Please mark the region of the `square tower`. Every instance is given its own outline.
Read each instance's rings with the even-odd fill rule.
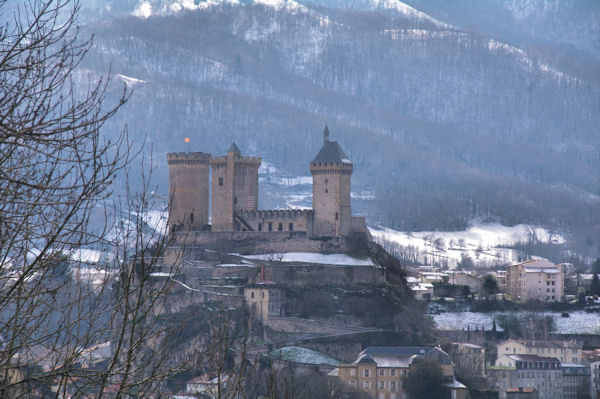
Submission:
[[[212,231],[235,231],[234,211],[243,210],[258,210],[258,172],[261,162],[261,158],[253,157],[242,157],[239,148],[233,142],[226,156],[213,158],[210,162],[212,169]]]
[[[323,146],[310,165],[310,169],[313,179],[313,210],[314,214],[313,231],[314,236],[327,236],[338,237],[347,235],[350,230],[352,221],[351,210],[351,177],[353,170],[353,165],[336,141],[329,141],[329,129],[325,126]]]
[[[184,153],[167,153],[167,160],[169,167],[169,210],[168,225],[170,233],[180,229],[195,230],[208,230],[209,198],[209,163],[211,155],[206,153],[198,152]]]

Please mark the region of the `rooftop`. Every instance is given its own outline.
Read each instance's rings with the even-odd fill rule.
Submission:
[[[545,348],[562,348],[581,349],[581,346],[571,341],[561,341],[539,340],[531,340],[513,339],[503,341],[496,345],[498,347],[502,346],[509,342],[516,342],[527,347],[538,348],[544,347]]]

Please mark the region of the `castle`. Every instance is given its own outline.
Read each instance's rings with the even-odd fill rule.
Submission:
[[[225,156],[213,157],[209,154],[200,152],[166,154],[169,167],[169,192],[171,200],[168,224],[170,233],[187,230],[220,232],[233,231],[266,232],[301,232],[310,237],[344,237],[353,232],[367,232],[364,217],[352,217],[351,212],[351,177],[353,170],[353,165],[337,142],[329,140],[329,131],[326,126],[323,135],[323,146],[310,164],[310,169],[313,179],[313,210],[258,210],[258,170],[261,164],[261,158],[253,157],[244,157],[235,143],[231,144]],[[212,224],[209,225],[209,185],[212,198]],[[209,167],[212,171],[212,183],[209,184]]]

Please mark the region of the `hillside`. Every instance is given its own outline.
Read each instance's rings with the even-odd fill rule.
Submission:
[[[334,139],[339,141],[355,165],[353,207],[371,223],[405,231],[464,229],[474,217],[509,225],[525,223],[550,227],[565,233],[573,249],[590,256],[597,256],[600,236],[600,180],[599,83],[543,56],[525,50],[482,33],[461,28],[455,19],[440,20],[441,13],[434,17],[379,8],[339,9],[279,1],[268,4],[218,4],[185,11],[150,14],[147,18],[126,16],[92,22],[85,29],[96,37],[81,73],[82,80],[111,64],[116,83],[129,85],[135,92],[123,111],[106,126],[107,133],[127,124],[131,137],[153,148],[156,181],[163,196],[167,190],[166,152],[185,150],[184,137],[192,137],[191,149],[220,154],[235,140],[244,153],[261,156],[286,177],[308,176],[308,164],[318,149],[324,124],[328,123]],[[283,188],[273,185],[263,191],[260,208],[285,207],[279,200]]]

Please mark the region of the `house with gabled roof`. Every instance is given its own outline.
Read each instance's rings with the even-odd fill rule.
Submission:
[[[448,354],[439,347],[368,347],[358,354],[357,358],[354,362],[346,364],[340,364],[338,368],[333,374],[337,376],[345,390],[349,392],[363,392],[373,398],[382,399],[401,399],[406,397],[403,387],[403,380],[412,366],[415,359],[422,358],[432,359],[440,364],[453,398],[466,398],[467,390],[465,386],[455,379],[454,366]]]

